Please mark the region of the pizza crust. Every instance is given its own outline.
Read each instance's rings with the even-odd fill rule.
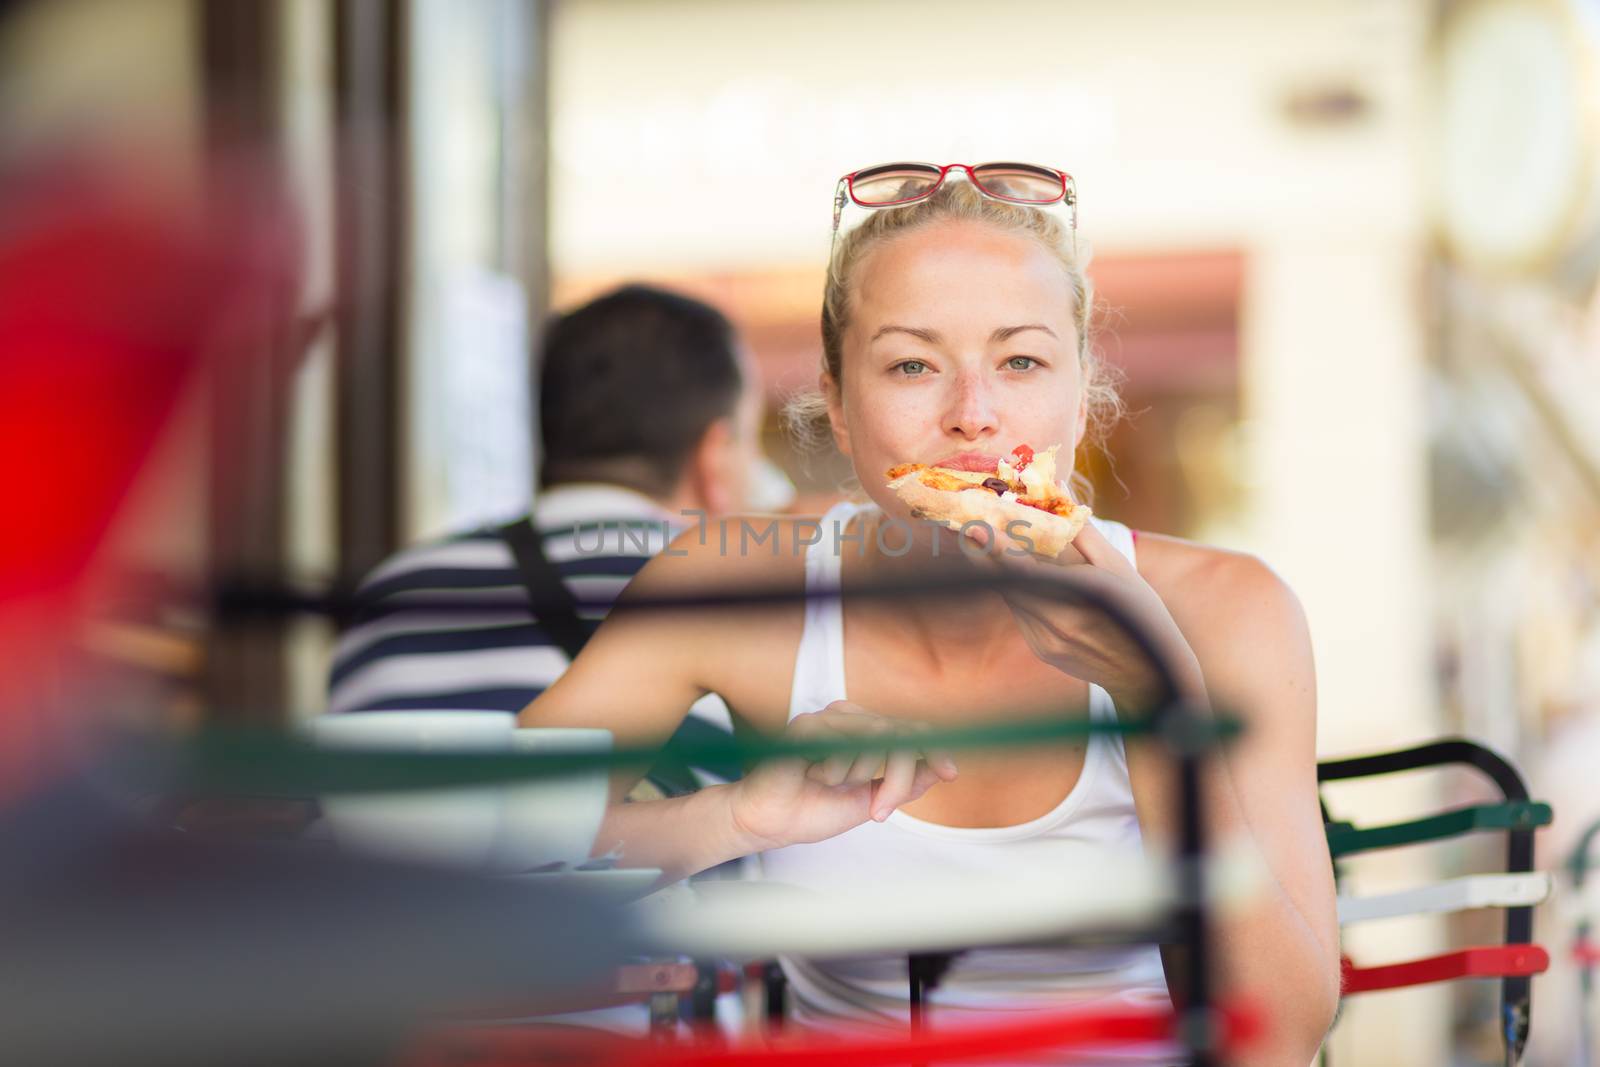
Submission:
[[[1067,515],[1056,515],[1028,505],[1006,500],[988,488],[945,489],[926,484],[921,474],[930,469],[922,468],[902,474],[888,483],[888,487],[907,503],[914,517],[938,522],[958,532],[966,523],[982,522],[998,536],[1010,535],[1036,554],[1056,558],[1079,533],[1093,512],[1087,506],[1074,504]]]

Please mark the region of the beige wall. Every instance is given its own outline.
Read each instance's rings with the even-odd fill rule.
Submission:
[[[897,158],[948,160],[1024,157],[1063,166],[1079,177],[1085,234],[1120,248],[1216,244],[1289,228],[1339,235],[1410,226],[1414,114],[1411,97],[1420,46],[1420,3],[1238,0],[1200,5],[1160,0],[1120,6],[1087,2],[924,3],[913,19],[902,4],[778,1],[761,4],[573,0],[558,9],[553,60],[554,258],[566,270],[591,271],[615,264],[810,262],[825,253],[834,180],[845,170]],[[1377,101],[1371,121],[1339,130],[1303,130],[1284,119],[1284,96],[1327,81],[1356,84]]]
[[[55,138],[69,130],[116,141],[131,137],[154,149],[141,161],[151,168],[182,170],[193,163],[200,99],[196,48],[199,21],[195,0],[54,0],[24,6],[7,27],[5,46],[10,54],[0,55],[0,129],[9,138]]]

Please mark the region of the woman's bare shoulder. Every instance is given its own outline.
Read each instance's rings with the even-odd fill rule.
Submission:
[[[1266,562],[1252,554],[1177,537],[1139,531],[1136,551],[1138,571],[1175,613],[1180,611],[1224,608],[1236,612],[1252,603],[1269,612],[1288,610],[1298,611],[1298,602],[1289,586]]]

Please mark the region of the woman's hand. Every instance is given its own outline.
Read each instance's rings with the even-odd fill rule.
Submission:
[[[1083,590],[1088,596],[1114,604],[1150,638],[1158,655],[1174,670],[1181,696],[1204,699],[1204,688],[1195,656],[1162,599],[1128,560],[1091,523],[1085,525],[1068,550],[1055,560],[1019,551],[1009,537],[1002,536],[996,546],[988,545],[987,529],[972,527],[966,536],[989,551],[977,562],[999,573],[1059,582]],[[1092,601],[1079,602],[1011,587],[1002,592],[1028,644],[1039,658],[1072,676],[1102,686],[1120,706],[1145,708],[1163,695],[1160,672],[1128,634]]]
[[[938,782],[954,780],[958,770],[949,754],[908,748],[892,751],[868,749],[858,756],[834,756],[815,762],[799,758],[764,760],[734,786],[729,804],[736,831],[749,841],[754,851],[825,840],[872,819],[883,822],[897,807],[915,800]],[[850,739],[904,740],[926,730],[924,725],[878,716],[848,701],[836,701],[820,712],[799,715],[788,724],[782,736],[789,740]]]

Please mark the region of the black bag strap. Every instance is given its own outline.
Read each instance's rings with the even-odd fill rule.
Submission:
[[[588,629],[578,616],[576,600],[544,553],[541,538],[528,517],[501,526],[499,531],[512,553],[530,600],[534,617],[555,643],[574,660],[590,636]],[[648,777],[670,797],[697,791],[699,782],[688,764],[668,747],[649,770]],[[705,725],[689,718],[680,728],[680,733]],[[740,769],[731,772],[736,778]]]
[[[588,639],[589,633],[577,613],[577,603],[562,578],[544,554],[541,538],[528,516],[500,527],[500,532],[512,553],[538,622],[551,638],[570,658],[575,659]]]

